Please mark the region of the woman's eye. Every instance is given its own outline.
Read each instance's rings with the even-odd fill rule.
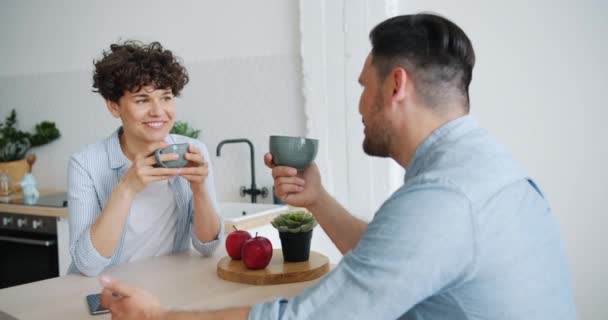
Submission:
[[[172,97],[168,96],[167,96],[163,98],[164,101],[168,101],[172,100]]]
[[[146,102],[148,100],[136,100],[135,102],[138,104],[142,104]]]

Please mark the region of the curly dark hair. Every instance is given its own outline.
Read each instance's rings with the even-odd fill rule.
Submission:
[[[99,92],[105,99],[116,102],[122,97],[125,91],[137,92],[144,86],[152,85],[156,88],[171,89],[174,95],[178,97],[183,87],[190,81],[187,72],[170,50],[165,50],[159,42],[153,42],[149,44],[144,44],[138,41],[130,40],[120,44],[112,44],[109,51],[104,51],[102,60],[93,61],[95,68],[93,79],[93,92]]]

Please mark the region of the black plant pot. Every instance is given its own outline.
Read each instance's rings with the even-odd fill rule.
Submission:
[[[279,232],[282,247],[283,257],[285,262],[300,262],[309,260],[310,247],[313,229],[309,231],[302,233]]]

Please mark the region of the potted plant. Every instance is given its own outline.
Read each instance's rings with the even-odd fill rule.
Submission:
[[[16,114],[14,108],[7,117],[4,123],[0,123],[0,173],[6,173],[14,183],[22,180],[23,175],[31,171],[31,167],[36,159],[33,154],[27,155],[28,151],[32,148],[52,142],[60,137],[60,133],[53,122],[44,121],[36,124],[33,132],[25,132],[16,128],[17,121]]]
[[[283,257],[285,262],[295,262],[308,261],[313,228],[317,225],[315,218],[310,213],[303,211],[292,211],[286,213],[280,214],[271,221],[272,226],[276,228],[279,232],[282,247]]]
[[[183,135],[194,139],[197,139],[200,133],[200,130],[197,130],[191,127],[190,126],[187,122],[183,121],[176,121],[174,124],[173,128],[171,129],[170,133]]]

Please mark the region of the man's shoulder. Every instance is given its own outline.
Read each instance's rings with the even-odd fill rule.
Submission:
[[[432,152],[425,161],[426,165],[417,176],[405,183],[414,186],[435,181],[447,185],[458,190],[467,196],[472,202],[482,201],[506,186],[528,177],[527,173],[504,147],[484,132],[472,132],[470,136],[454,141],[447,141]]]
[[[427,202],[432,202],[436,205],[440,205],[453,206],[457,203],[462,204],[463,208],[468,207],[471,201],[465,189],[449,177],[429,174],[423,174],[407,181],[386,200],[385,204],[400,206],[412,206]]]

